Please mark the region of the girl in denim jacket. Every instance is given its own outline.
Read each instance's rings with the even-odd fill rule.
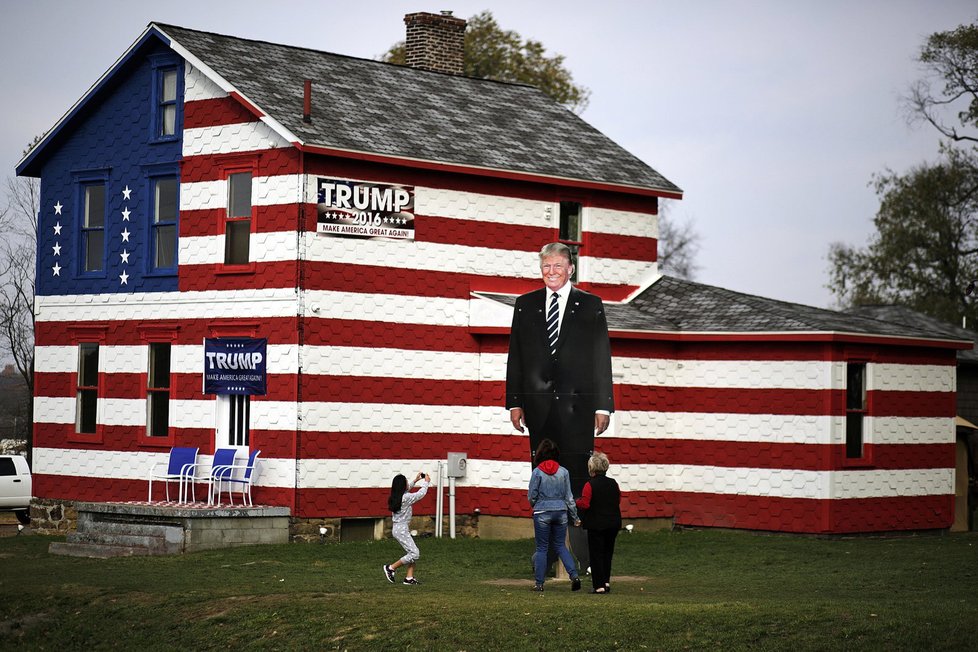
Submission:
[[[571,488],[569,472],[558,464],[559,449],[551,439],[544,439],[540,443],[534,456],[534,466],[529,485],[528,498],[533,510],[533,515],[536,549],[534,557],[535,591],[542,592],[547,562],[548,548],[553,547],[572,580],[571,589],[576,592],[581,586],[575,561],[565,544],[568,519],[579,525],[575,501]]]

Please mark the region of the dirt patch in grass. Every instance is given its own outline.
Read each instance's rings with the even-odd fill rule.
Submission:
[[[0,640],[8,640],[12,638],[19,638],[21,635],[31,631],[34,627],[52,618],[53,614],[46,612],[31,614],[27,614],[14,618],[0,621]]]
[[[531,578],[523,579],[503,578],[501,579],[487,580],[483,583],[498,586],[529,586],[535,581]],[[616,576],[612,577],[613,584],[620,582],[646,582],[651,581],[651,578],[643,576]],[[547,582],[560,582],[569,583],[569,580],[561,579],[548,578]],[[581,577],[583,583],[590,583],[587,577]]]

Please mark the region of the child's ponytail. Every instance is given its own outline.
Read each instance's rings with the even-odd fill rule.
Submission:
[[[401,509],[403,496],[407,489],[407,478],[402,474],[397,474],[392,481],[391,492],[388,501],[389,510],[393,513],[398,513]]]

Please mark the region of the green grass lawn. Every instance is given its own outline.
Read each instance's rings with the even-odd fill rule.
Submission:
[[[532,541],[420,539],[419,587],[387,584],[380,566],[401,554],[396,542],[262,546],[166,557],[95,560],[48,555],[48,544],[56,539],[36,535],[0,538],[0,648],[7,650],[171,649],[300,650],[334,649],[459,650],[969,650],[978,648],[978,534],[828,539],[690,530],[673,532],[621,534],[616,553],[612,595],[602,596],[582,592],[570,593],[568,581],[548,580],[544,594],[530,593]]]

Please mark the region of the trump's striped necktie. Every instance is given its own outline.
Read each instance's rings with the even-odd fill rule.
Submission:
[[[555,356],[557,347],[559,315],[558,302],[558,295],[555,291],[552,296],[549,306],[546,319],[548,338],[550,347],[551,355]]]

